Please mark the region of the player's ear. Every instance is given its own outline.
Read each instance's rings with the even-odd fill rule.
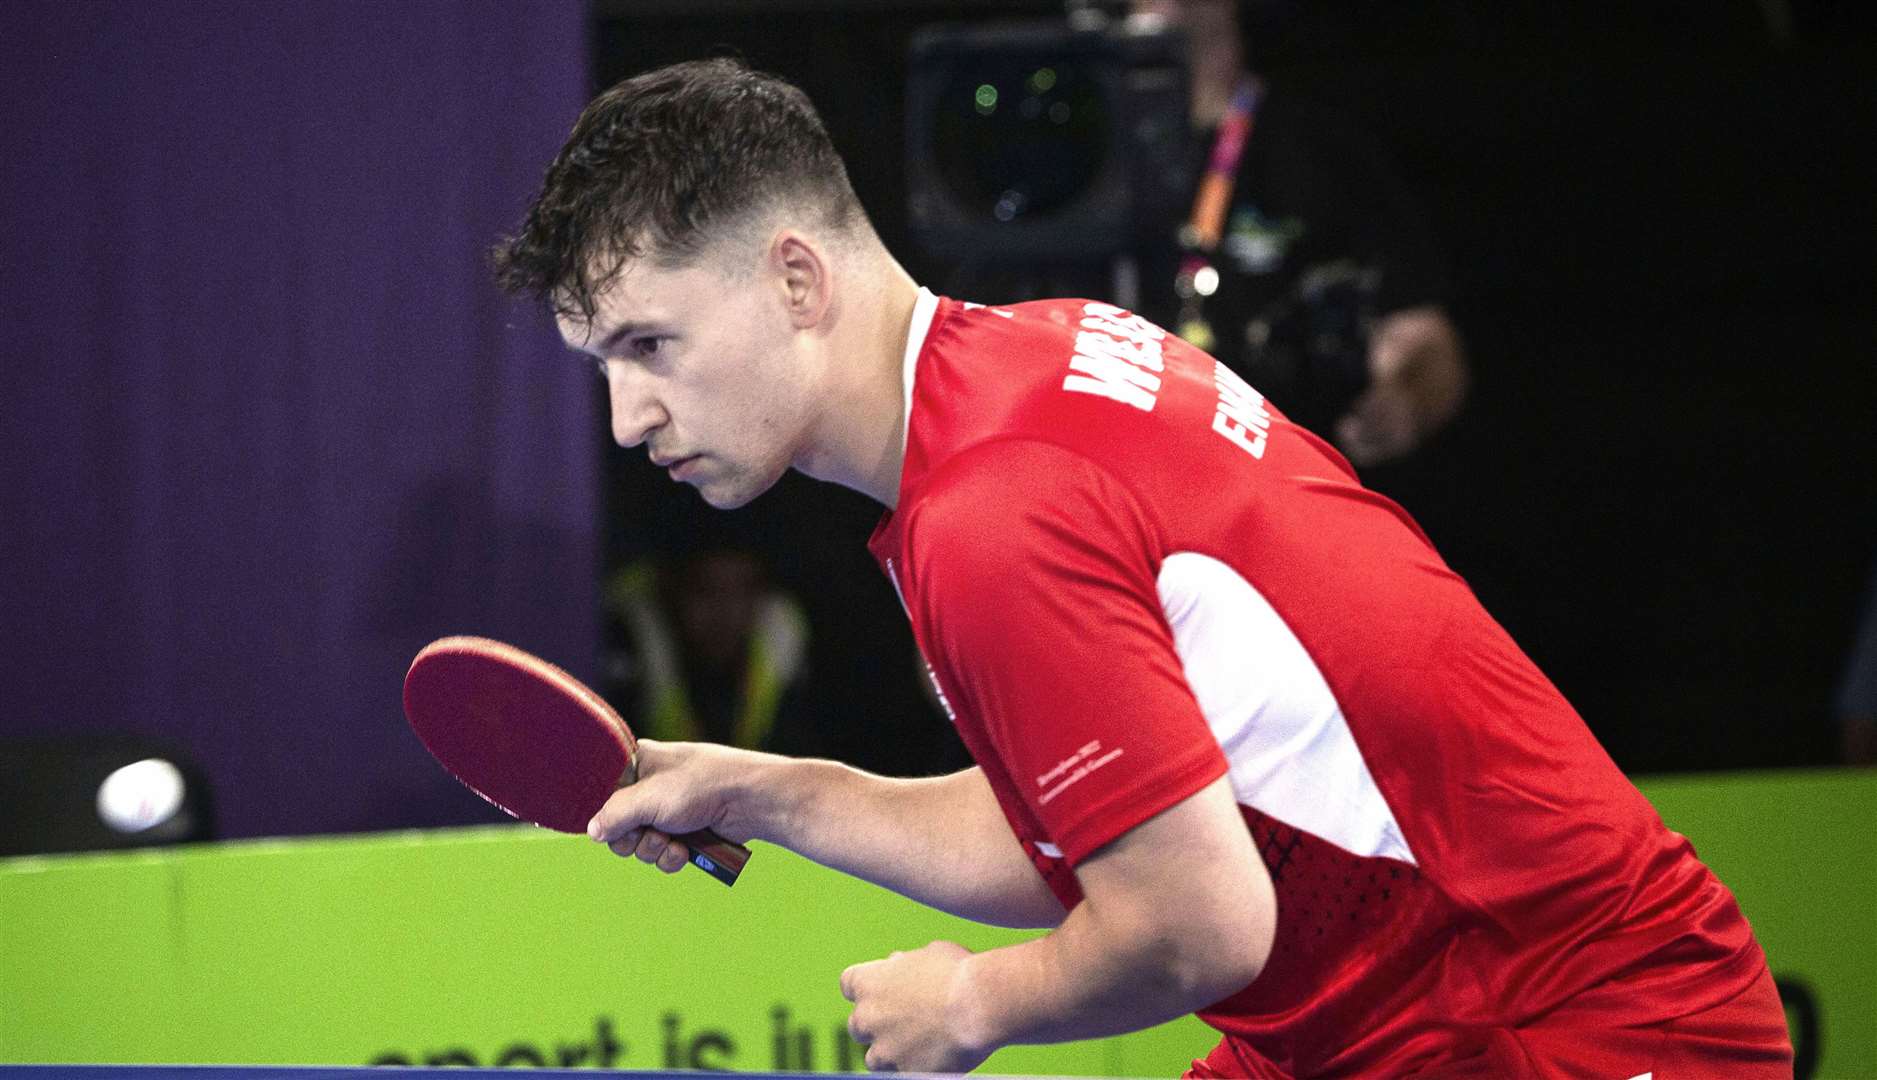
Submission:
[[[798,329],[812,328],[822,323],[832,303],[832,285],[831,268],[825,250],[810,238],[792,229],[784,229],[775,236],[769,251],[770,268],[783,288],[784,301],[791,323]]]

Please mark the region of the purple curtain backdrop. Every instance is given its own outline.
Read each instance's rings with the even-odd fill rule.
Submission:
[[[596,652],[593,605],[600,426],[592,371],[563,352],[543,314],[491,286],[484,252],[519,216],[588,92],[587,8],[578,2],[177,3],[11,0],[0,8],[0,131],[4,131],[0,359],[6,434],[0,444],[0,737],[127,732],[168,740],[209,774],[222,836],[300,834],[488,820],[493,814],[436,768],[401,719],[400,680],[415,649],[448,632],[498,635],[586,673]]]

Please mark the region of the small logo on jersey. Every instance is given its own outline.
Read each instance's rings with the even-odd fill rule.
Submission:
[[[949,700],[939,681],[935,670],[928,662],[924,662],[925,670],[937,701],[945,713],[949,721],[956,727],[957,719]]]
[[[957,719],[949,700],[938,680],[935,669],[921,655],[921,661],[937,701],[951,723],[956,727]],[[889,557],[885,560],[885,571],[910,621],[911,612],[900,584],[897,569],[893,558]]]
[[[902,606],[902,610],[911,618],[910,609],[906,602],[903,590],[899,581],[893,558],[889,557],[884,562],[886,573]]]
[[[1092,302],[1086,305],[1069,365],[1071,372],[1062,383],[1063,390],[1105,397],[1147,412],[1153,410],[1162,382],[1159,373],[1164,372],[1163,344],[1166,332],[1137,315],[1108,304]]]
[[[1116,748],[1103,754],[1100,740],[1092,740],[1082,746],[1073,754],[1059,762],[1055,767],[1036,778],[1037,787],[1048,789],[1038,799],[1038,805],[1046,805],[1068,788],[1103,766],[1122,756],[1124,748]]]

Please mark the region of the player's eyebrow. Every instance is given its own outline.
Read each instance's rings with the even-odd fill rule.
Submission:
[[[620,324],[607,333],[598,343],[591,346],[591,350],[602,356],[606,355],[622,341],[641,332],[645,328],[643,323],[628,321]]]
[[[631,337],[655,332],[651,323],[640,321],[625,321],[608,331],[597,343],[590,339],[572,348],[576,351],[598,357],[603,359],[623,341]]]

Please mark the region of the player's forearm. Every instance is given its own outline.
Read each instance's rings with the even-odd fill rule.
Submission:
[[[1010,1043],[1050,1042],[1104,1036],[1149,1026],[1211,1004],[1247,986],[1264,967],[1275,933],[1276,905],[1273,885],[1247,834],[1227,778],[1222,777],[1199,792],[1132,829],[1084,860],[1076,869],[1085,897],[1054,932],[1040,939],[967,957],[952,984],[959,1023],[986,1050]]]
[[[1256,976],[1258,968],[1249,962],[1235,963],[1218,939],[1180,929],[1178,917],[1153,927],[1134,920],[1108,925],[1086,901],[1071,912],[1055,932],[1031,941],[970,956],[955,987],[954,1007],[971,1040],[988,1052],[1010,1044],[1051,1043],[1109,1036],[1140,1029],[1185,1015],[1239,991]],[[1168,903],[1177,908],[1180,898],[1168,897]]]
[[[899,779],[877,776],[830,761],[779,759],[764,764],[765,773],[752,779],[750,798],[760,806],[757,835],[815,861],[958,916],[1001,925],[1034,927],[1055,925],[1065,914],[1012,835],[980,771],[973,769],[937,778]]]

